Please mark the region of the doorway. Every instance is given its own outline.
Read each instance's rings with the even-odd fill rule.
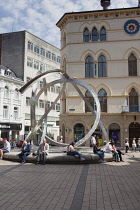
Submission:
[[[75,125],[74,128],[74,141],[76,142],[83,138],[85,135],[85,129],[83,125],[79,123]]]
[[[139,137],[140,139],[140,124],[137,122],[132,122],[129,126],[129,146],[132,147],[132,142],[133,138],[136,138],[137,141]]]
[[[112,123],[111,125],[110,123],[109,130],[109,139],[113,140],[116,147],[117,146],[121,146],[120,137],[120,126],[116,123]]]

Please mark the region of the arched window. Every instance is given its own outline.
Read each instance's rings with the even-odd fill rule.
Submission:
[[[94,99],[90,92],[88,91],[86,91],[85,96],[85,97],[89,102],[90,104],[93,108],[94,110]],[[85,102],[85,112],[91,112],[91,111],[86,104]]]
[[[105,56],[101,55],[98,59],[98,77],[106,77],[107,76],[106,73],[106,60]]]
[[[83,41],[85,42],[89,42],[89,30],[87,28],[84,30],[83,37]]]
[[[9,98],[9,88],[6,86],[5,85],[4,92],[4,97]]]
[[[64,57],[63,64],[63,69],[66,73],[66,59]]]
[[[129,56],[128,61],[128,66],[129,76],[137,76],[137,59],[133,53]]]
[[[93,76],[93,60],[91,56],[88,56],[85,61],[85,77],[88,78],[92,78]]]
[[[132,88],[131,92],[129,94],[129,111],[132,112],[138,112],[139,111],[138,100],[138,94],[134,88]]]
[[[100,31],[100,41],[106,41],[106,30],[103,26]]]
[[[15,99],[19,99],[19,93],[18,89],[15,89]]]
[[[100,102],[101,110],[103,112],[107,112],[107,94],[105,90],[103,89],[101,89],[98,93],[98,98]]]
[[[96,28],[93,28],[92,33],[92,41],[98,41],[98,33]]]

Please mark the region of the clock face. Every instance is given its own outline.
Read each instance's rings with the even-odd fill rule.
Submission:
[[[132,35],[137,33],[138,32],[140,27],[139,23],[135,20],[131,20],[127,21],[124,25],[124,31],[128,34],[132,34]]]

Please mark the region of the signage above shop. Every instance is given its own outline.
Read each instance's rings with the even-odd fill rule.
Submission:
[[[4,123],[0,123],[0,130],[13,130],[17,131],[22,130],[22,124],[18,124]]]

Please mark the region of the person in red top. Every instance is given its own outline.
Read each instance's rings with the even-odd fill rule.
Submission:
[[[115,159],[116,162],[120,162],[120,161],[124,162],[122,159],[122,155],[124,155],[124,153],[123,153],[119,150],[116,149],[114,143],[113,142],[109,143],[112,145],[112,149],[111,150],[114,155]]]

